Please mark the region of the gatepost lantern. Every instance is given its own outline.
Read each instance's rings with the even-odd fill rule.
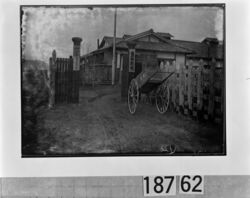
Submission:
[[[80,46],[82,39],[78,37],[74,37],[72,38],[73,44],[73,70],[75,71],[79,71],[80,67]]]
[[[53,108],[55,104],[55,78],[56,62],[56,52],[57,51],[53,50],[52,55],[52,57],[50,57],[49,62],[49,88],[50,86],[49,91],[50,95],[49,96],[49,108]]]

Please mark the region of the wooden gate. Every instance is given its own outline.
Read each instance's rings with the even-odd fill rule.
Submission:
[[[55,104],[62,103],[78,103],[79,101],[79,89],[80,77],[79,70],[75,71],[73,69],[73,58],[71,57],[69,58],[56,58],[55,67]]]

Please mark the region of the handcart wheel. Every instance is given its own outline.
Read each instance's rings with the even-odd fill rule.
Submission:
[[[158,91],[157,90],[156,99],[156,106],[158,111],[162,114],[166,112],[168,108],[169,104],[169,90],[168,86],[164,87],[160,87]]]
[[[139,99],[139,89],[137,84],[135,80],[132,80],[129,87],[128,92],[128,105],[130,113],[133,114],[135,113],[138,103]]]
[[[166,112],[168,110],[170,98],[170,91],[168,86],[166,86],[165,88],[164,95],[164,99],[166,108]]]

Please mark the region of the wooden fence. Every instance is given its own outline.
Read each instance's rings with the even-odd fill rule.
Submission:
[[[104,64],[85,64],[83,68],[81,69],[82,83],[82,84],[93,85],[93,86],[97,84],[111,84],[112,70],[112,65]]]
[[[205,120],[211,120],[217,123],[223,123],[224,87],[224,71],[223,67],[216,67],[216,62],[214,61],[210,62],[210,65],[206,65],[206,63],[202,61],[197,65],[190,61],[182,70],[176,71],[174,75],[169,79],[170,95],[170,108],[178,112],[197,118]]]
[[[79,101],[79,83],[80,79],[79,75],[79,71],[74,71],[73,68],[73,58],[71,57],[69,58],[57,58],[56,57],[54,74],[55,78],[55,87],[54,85],[55,93],[55,104],[62,103],[78,103]]]

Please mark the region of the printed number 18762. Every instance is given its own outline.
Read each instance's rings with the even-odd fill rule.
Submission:
[[[176,185],[176,176],[147,176],[143,177],[143,186],[144,196],[159,196],[176,195],[176,190],[177,192]],[[199,175],[193,175],[195,176],[188,175],[184,175],[179,177],[179,181],[178,190],[180,194],[203,194],[204,192],[204,177]]]

